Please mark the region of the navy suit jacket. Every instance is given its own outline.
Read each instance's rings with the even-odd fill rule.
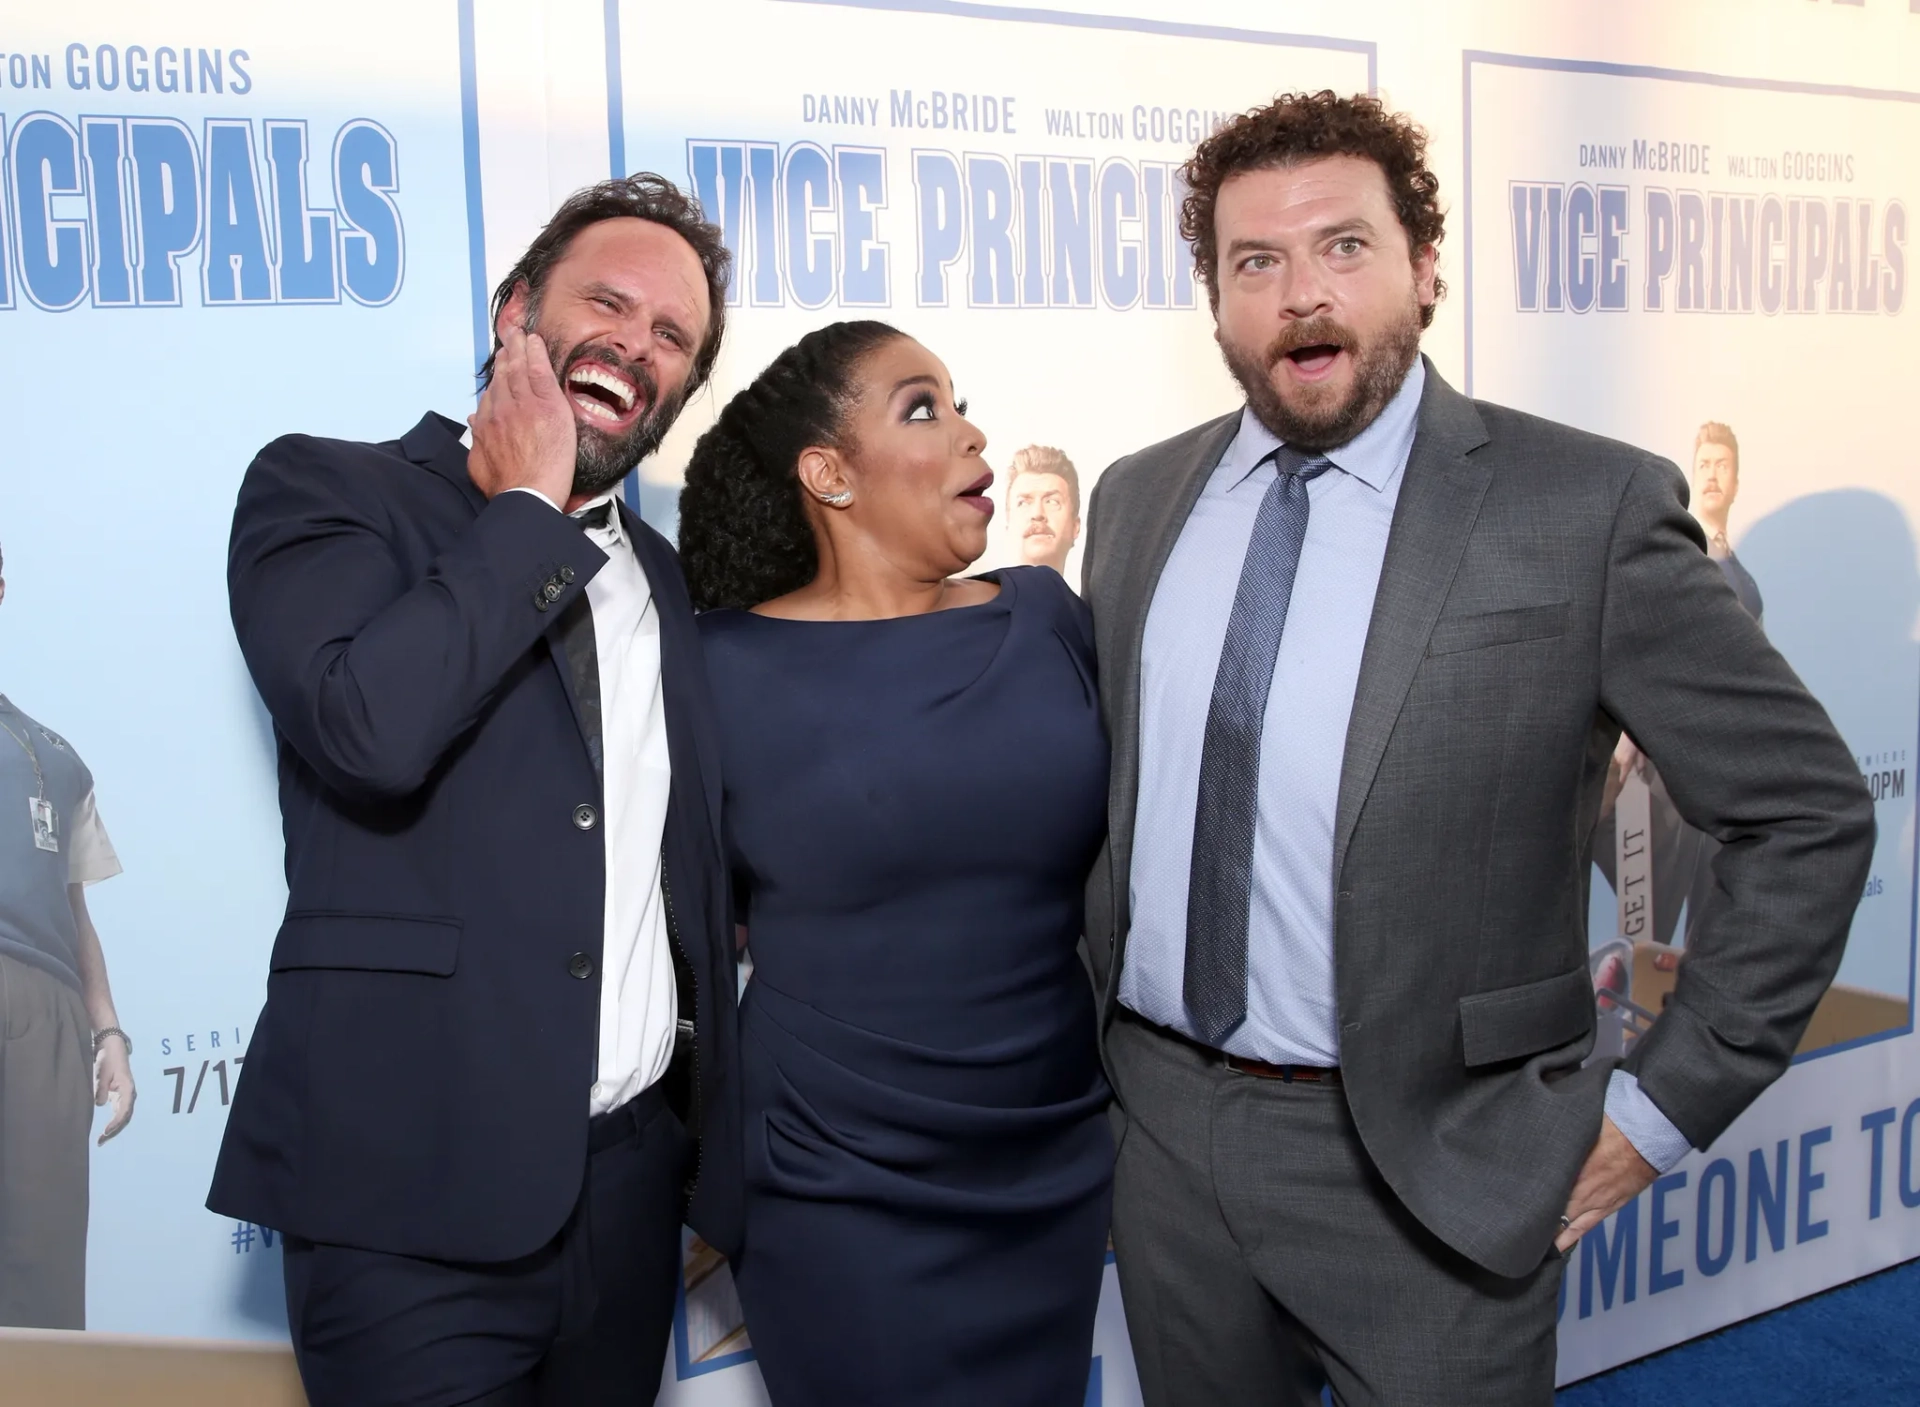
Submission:
[[[431,413],[401,440],[372,445],[290,435],[265,447],[243,479],[230,542],[229,589],[238,642],[276,730],[289,900],[207,1203],[212,1210],[310,1239],[434,1259],[499,1262],[535,1251],[561,1230],[583,1186],[590,1087],[595,1076],[606,859],[602,830],[577,824],[577,809],[605,807],[557,624],[606,559],[575,523],[526,493],[484,498],[469,479],[458,424]],[[660,616],[663,684],[672,777],[663,853],[673,929],[694,987],[696,1126],[703,1142],[689,1220],[723,1253],[737,1248],[740,1224],[734,961],[720,848],[718,759],[702,653],[683,579],[668,543],[629,513],[625,520]]]

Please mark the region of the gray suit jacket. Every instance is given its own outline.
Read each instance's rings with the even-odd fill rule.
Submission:
[[[1610,752],[1624,727],[1657,763],[1682,814],[1722,842],[1711,905],[1694,931],[1670,1006],[1627,1061],[1649,1097],[1697,1147],[1705,1147],[1781,1072],[1838,965],[1872,852],[1873,809],[1852,757],[1823,711],[1739,604],[1686,509],[1686,484],[1673,464],[1628,446],[1455,393],[1429,365],[1415,442],[1404,474],[1358,681],[1338,797],[1334,858],[1336,983],[1346,1095],[1368,1151],[1398,1196],[1431,1230],[1474,1261],[1508,1277],[1529,1273],[1548,1251],[1578,1168],[1599,1134],[1608,1068],[1581,1068],[1594,1040],[1586,922],[1592,836]],[[1140,652],[1148,609],[1167,557],[1202,487],[1237,431],[1237,412],[1132,455],[1106,470],[1091,498],[1084,589],[1095,615],[1103,703],[1113,743],[1110,838],[1088,886],[1088,945],[1109,1025],[1128,926],[1128,880],[1139,779]]]

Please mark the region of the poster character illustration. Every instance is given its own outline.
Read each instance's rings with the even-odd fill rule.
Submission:
[[[116,1137],[132,1118],[135,1096],[128,1039],[119,1028],[100,940],[86,905],[85,888],[122,872],[96,807],[92,775],[68,740],[0,695],[0,878],[0,1327],[83,1329],[86,1322],[86,1256],[89,1213],[89,1141],[97,1106],[111,1105],[99,1142]],[[0,557],[0,602],[5,601],[4,559]]]
[[[1018,564],[1049,566],[1072,582],[1067,560],[1079,540],[1081,525],[1081,496],[1079,476],[1073,463],[1063,451],[1049,446],[1029,445],[1015,452],[1006,466],[1001,504],[1004,526]]]
[[[1589,968],[1597,1000],[1595,1059],[1623,1058],[1651,1027],[1673,990],[1688,941],[1715,890],[1713,864],[1721,843],[1688,823],[1675,804],[1654,762],[1624,733],[1610,762],[1593,849],[1593,861],[1615,893],[1617,922],[1613,933],[1591,935]],[[1732,427],[1709,419],[1696,432],[1688,471],[1692,510],[1706,537],[1708,552],[1747,613],[1764,627],[1764,600],[1758,583],[1731,545],[1730,519],[1740,488],[1740,446]],[[1798,1047],[1801,1053],[1895,1029],[1909,1019],[1905,998],[1837,982],[1823,999]]]

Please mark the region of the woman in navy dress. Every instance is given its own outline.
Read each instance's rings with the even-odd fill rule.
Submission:
[[[1108,751],[1097,708],[1088,613],[1050,567],[957,577],[986,548],[991,474],[943,365],[922,346],[882,323],[838,323],[802,338],[732,401],[694,451],[681,504],[680,545],[703,629],[720,727],[729,851],[754,968],[741,1008],[748,1190],[745,1248],[734,1268],[748,1327],[774,1407],[1079,1407],[1085,1397],[1108,1226],[1112,1158],[1089,978],[1077,955],[1084,882],[1104,832]]]

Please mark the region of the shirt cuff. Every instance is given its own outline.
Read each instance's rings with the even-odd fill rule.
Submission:
[[[522,486],[515,486],[507,489],[502,492],[520,492],[532,495],[558,512],[561,508],[554,501],[541,491],[530,487]]]
[[[1622,1069],[1616,1069],[1612,1073],[1605,1101],[1605,1113],[1646,1161],[1660,1174],[1668,1173],[1691,1150],[1690,1142],[1657,1107],[1641,1088],[1636,1076]]]

